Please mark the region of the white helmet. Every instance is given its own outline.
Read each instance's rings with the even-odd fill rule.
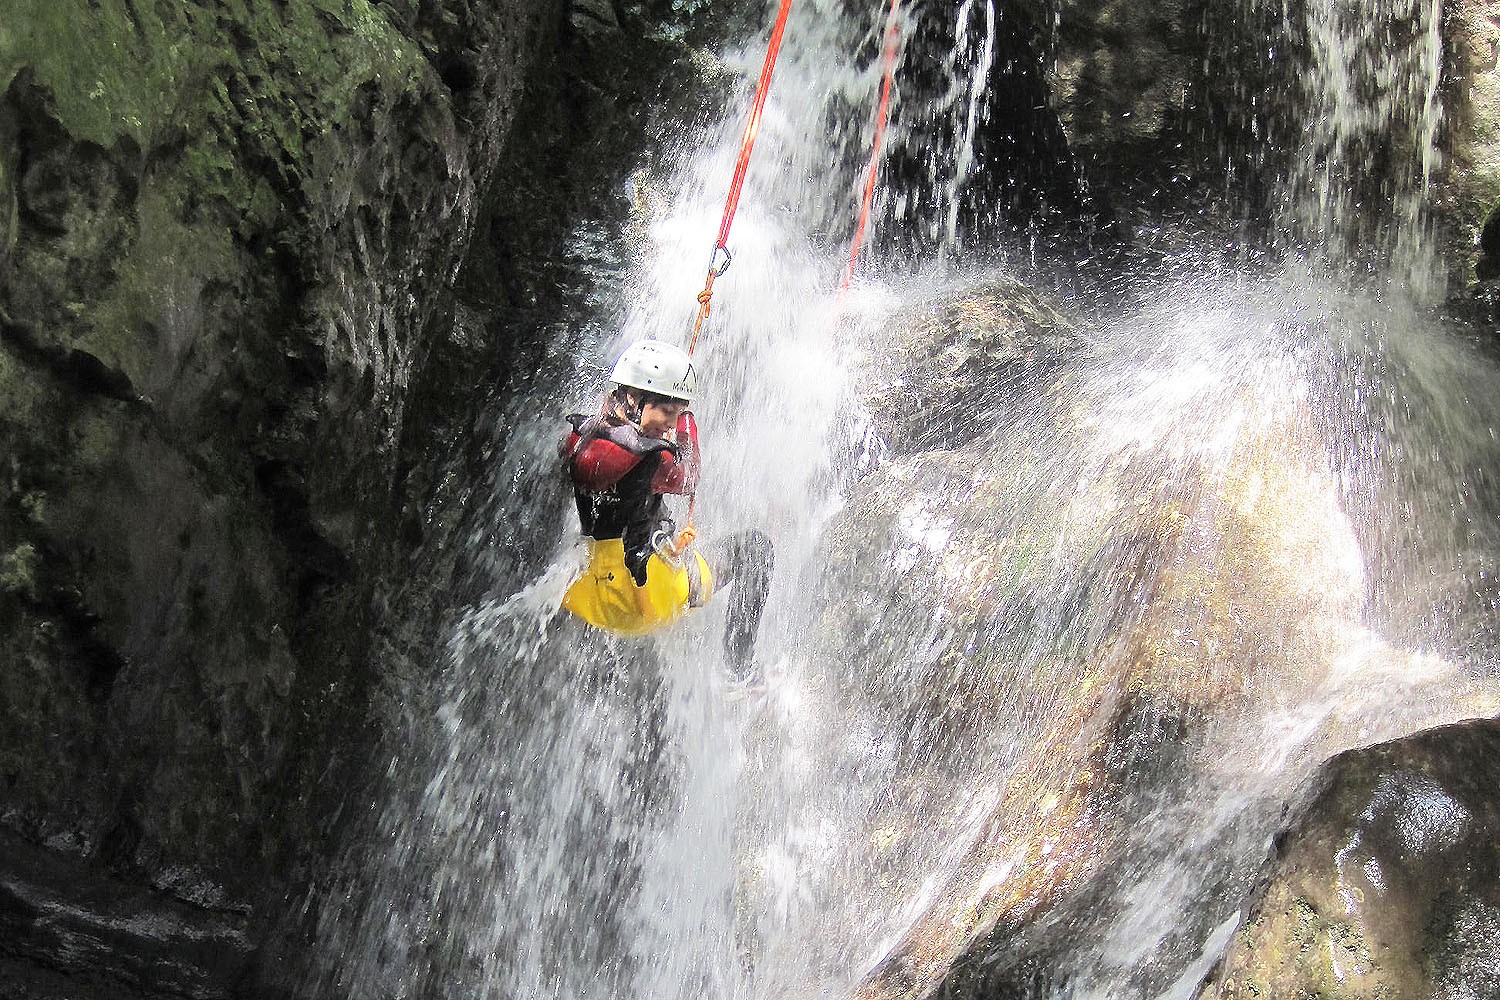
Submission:
[[[624,351],[611,372],[609,379],[619,385],[635,388],[685,401],[691,401],[696,392],[697,380],[695,369],[688,354],[674,345],[659,340],[647,339],[634,343]]]

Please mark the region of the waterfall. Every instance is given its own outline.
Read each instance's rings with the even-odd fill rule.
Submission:
[[[1431,301],[1440,290],[1431,255],[1427,205],[1437,160],[1436,138],[1442,114],[1438,94],[1442,60],[1441,5],[1437,0],[1383,0],[1370,4],[1350,4],[1335,0],[1306,0],[1303,26],[1308,52],[1300,112],[1306,122],[1297,154],[1283,190],[1283,221],[1308,248],[1339,262],[1365,257],[1409,285],[1421,300]]]
[[[1237,925],[1239,903],[1296,788],[1332,753],[1500,707],[1477,594],[1500,552],[1491,481],[1500,464],[1492,363],[1444,334],[1404,297],[1372,297],[1337,278],[1373,218],[1392,257],[1417,259],[1435,123],[1436,3],[1384,2],[1374,35],[1342,5],[1308,6],[1313,122],[1285,188],[1289,222],[1328,266],[1249,276],[1191,261],[1145,305],[1079,329],[1056,365],[970,413],[944,447],[903,433],[940,402],[903,387],[907,334],[957,299],[966,323],[997,314],[980,287],[994,276],[954,274],[941,247],[955,247],[957,200],[982,166],[968,159],[994,47],[994,4],[965,0],[940,106],[957,138],[918,204],[940,250],[929,260],[906,260],[835,302],[838,218],[856,205],[865,109],[880,81],[854,61],[855,39],[880,39],[885,5],[857,9],[829,0],[796,8],[731,243],[736,262],[719,284],[699,355],[705,479],[698,501],[700,537],[759,526],[776,540],[777,576],[757,656],[771,681],[765,698],[733,700],[722,683],[722,608],[711,606],[655,640],[612,640],[555,613],[581,557],[553,453],[565,409],[593,407],[608,361],[638,336],[684,340],[738,140],[738,103],[704,142],[672,152],[662,176],[640,177],[639,262],[600,305],[598,324],[557,342],[548,365],[496,416],[494,465],[468,539],[474,598],[451,610],[447,641],[428,678],[401,679],[389,722],[401,735],[369,839],[319,929],[331,957],[312,988],[350,996],[695,998],[924,997],[997,928],[984,968],[1028,970],[1034,996],[1187,998]],[[1349,193],[1375,148],[1405,164],[1384,181],[1389,213]],[[760,58],[753,39],[724,63],[748,82]]]
[[[982,8],[984,31],[975,56],[969,52],[977,47],[970,41],[970,23],[977,15],[978,5],[972,0],[966,0],[957,11],[955,36],[960,40],[944,61],[945,70],[951,81],[949,88],[936,103],[935,114],[955,117],[960,123],[951,175],[945,179],[943,190],[947,209],[940,247],[941,254],[958,245],[959,196],[975,168],[974,142],[984,106],[985,89],[994,60],[996,17],[994,0],[985,0]],[[961,72],[960,68],[966,61],[969,65],[968,73]]]

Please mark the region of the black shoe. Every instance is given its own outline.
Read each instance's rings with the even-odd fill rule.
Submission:
[[[758,674],[744,678],[738,679],[726,674],[725,683],[723,689],[723,696],[726,701],[737,701],[749,699],[758,700],[767,693],[767,687],[764,681]]]
[[[733,687],[764,686],[764,679],[754,663],[737,666],[731,666],[725,669],[724,675],[726,682]]]

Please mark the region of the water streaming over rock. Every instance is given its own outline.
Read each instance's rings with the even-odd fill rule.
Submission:
[[[1438,158],[1436,139],[1441,117],[1439,90],[1442,65],[1441,6],[1438,0],[1393,0],[1353,5],[1335,0],[1308,0],[1302,8],[1302,24],[1294,24],[1288,6],[1286,32],[1307,47],[1307,68],[1302,74],[1301,113],[1305,124],[1292,169],[1283,186],[1283,222],[1312,252],[1325,254],[1338,265],[1361,259],[1429,299],[1439,291],[1431,257],[1428,200]]]
[[[739,133],[735,115],[664,178],[641,178],[640,265],[601,307],[599,326],[566,337],[495,421],[496,456],[471,537],[474,601],[454,611],[436,689],[411,679],[391,696],[404,741],[347,899],[323,918],[332,959],[318,983],[350,997],[924,997],[988,934],[984,976],[1012,970],[1033,996],[1189,998],[1237,923],[1239,902],[1298,783],[1333,752],[1496,708],[1494,475],[1500,466],[1493,363],[1438,328],[1402,296],[1352,290],[1325,264],[1243,276],[1184,259],[1178,279],[1126,314],[1070,323],[1008,279],[908,260],[836,301],[838,215],[854,208],[862,156],[853,128],[822,143],[839,109],[866,107],[879,79],[854,64],[852,39],[879,39],[884,12],[808,2],[796,10],[733,239],[736,263],[720,284],[700,357],[706,481],[698,500],[701,536],[760,526],[778,545],[777,579],[758,654],[771,682],[765,698],[735,699],[724,688],[714,606],[655,640],[611,640],[554,613],[581,557],[553,450],[565,402],[587,409],[610,357],[639,335],[683,340]],[[1310,19],[1412,126],[1396,149],[1426,178],[1433,91],[1424,85],[1432,9],[1395,3],[1385,21],[1418,24],[1394,55],[1334,11]],[[1311,191],[1297,217],[1307,235],[1372,218],[1342,194],[1353,150],[1388,127],[1345,107],[1332,67],[1316,89],[1332,103],[1288,189]],[[972,137],[989,4],[962,4],[953,85],[935,109]],[[1416,246],[1425,181],[1409,180],[1379,224]],[[972,164],[957,141],[944,167],[955,181],[922,222],[954,239],[951,210]],[[749,76],[759,57],[754,42],[726,63]]]

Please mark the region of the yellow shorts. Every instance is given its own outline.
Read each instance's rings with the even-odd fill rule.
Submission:
[[[657,555],[652,555],[647,564],[647,580],[638,588],[625,565],[622,538],[605,540],[590,540],[590,564],[582,576],[570,586],[561,607],[594,626],[621,635],[646,635],[666,627],[689,610],[705,604],[713,589],[713,575],[706,561],[694,551],[686,557],[695,561],[700,585],[694,589],[689,568],[670,564]]]

